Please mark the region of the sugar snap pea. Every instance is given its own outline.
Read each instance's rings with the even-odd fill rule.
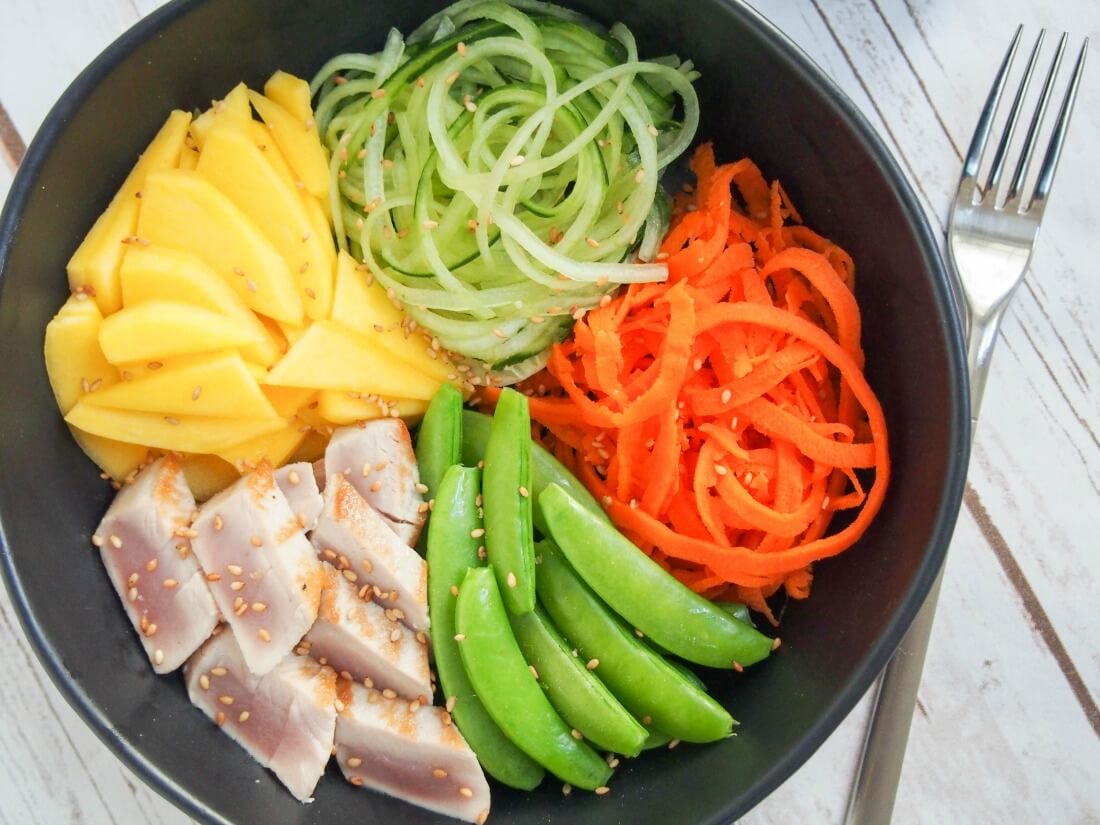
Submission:
[[[553,539],[581,578],[617,613],[667,651],[691,662],[718,668],[737,668],[755,663],[767,657],[772,649],[772,640],[691,590],[642,552],[613,526],[597,518],[559,486],[550,484],[540,495],[540,507]]]
[[[505,388],[499,397],[484,455],[483,502],[485,529],[485,544],[490,565],[496,572],[502,595],[509,612],[518,616],[533,611],[535,603],[535,580],[532,517],[530,456],[531,446],[530,419],[527,398],[517,391]]]
[[[435,509],[427,531],[428,595],[432,627],[431,642],[441,691],[448,701],[455,723],[487,772],[502,783],[525,790],[531,790],[540,783],[544,775],[543,768],[514,745],[488,714],[468,678],[455,639],[455,589],[461,584],[468,569],[481,565],[477,551],[480,542],[470,534],[480,526],[476,501],[480,491],[480,470],[455,465],[445,472],[437,489]]]
[[[416,454],[420,481],[429,488],[425,498],[434,498],[444,474],[450,466],[460,463],[462,439],[462,394],[451,384],[442,384],[432,398],[420,424],[416,445]]]
[[[491,569],[470,568],[461,586],[456,606],[456,624],[460,654],[471,683],[492,718],[520,749],[565,782],[589,791],[604,786],[611,774],[609,766],[591,747],[573,737],[570,726],[561,719],[533,677],[512,632],[501,595]]]
[[[577,648],[586,661],[595,658],[602,681],[628,710],[645,724],[672,737],[691,742],[709,742],[729,736],[734,723],[729,714],[714,700],[634,635],[581,580],[552,541],[545,540],[538,543],[537,553],[541,558],[537,577],[538,597],[560,631]]]
[[[548,451],[537,443],[532,443],[530,456],[531,468],[531,494],[533,506],[533,523],[542,535],[549,535],[538,505],[538,497],[548,484],[556,483],[571,494],[578,501],[603,520],[609,520],[596,500],[576,477]],[[484,414],[465,409],[462,414],[462,462],[472,467],[484,458],[486,445],[488,441],[492,418]]]
[[[573,654],[542,609],[536,605],[535,611],[511,619],[512,629],[528,663],[535,668],[538,680],[553,705],[565,720],[599,748],[629,756],[638,754],[649,732],[637,722],[598,678],[598,663],[585,662]],[[593,664],[593,669],[588,669],[587,664]]]

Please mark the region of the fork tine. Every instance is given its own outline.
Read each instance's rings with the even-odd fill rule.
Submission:
[[[1041,206],[1049,195],[1067,131],[1082,74],[1089,42],[1086,36],[1076,62],[1073,74],[1067,88],[1067,92],[1060,108],[1046,153],[1039,171],[1034,193],[1027,207],[1029,209],[1034,205]]]
[[[1064,32],[1059,41],[1055,55],[1052,61],[1043,86],[1039,101],[1029,126],[1017,166],[1011,181],[1005,201],[1006,204],[1014,202],[1018,197],[1032,159],[1039,132],[1053,88],[1054,81],[1061,63],[1068,36]]]
[[[1045,29],[1041,29],[1029,57],[1025,71],[1012,103],[1002,136],[995,152],[989,175],[988,183],[985,188],[986,192],[995,192],[1002,174],[1006,158],[1018,121],[1023,102],[1030,84],[1039,51],[1045,37]]]
[[[981,159],[985,149],[991,129],[994,116],[1006,83],[1008,73],[1018,47],[1023,28],[1022,23],[1017,29],[999,69],[993,85],[983,107],[963,165],[962,177],[964,181],[976,179]]]

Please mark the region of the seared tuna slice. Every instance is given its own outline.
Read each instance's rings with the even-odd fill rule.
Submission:
[[[166,673],[177,669],[210,635],[218,621],[218,610],[190,547],[191,521],[195,504],[176,457],[167,455],[148,466],[118,493],[93,536],[93,543],[101,548],[101,559],[157,673]]]
[[[415,544],[427,515],[421,493],[424,489],[419,480],[418,467],[408,429],[401,419],[378,419],[366,422],[364,426],[352,426],[339,429],[334,433],[326,450],[325,465],[328,475],[341,472],[368,503],[383,516],[391,528],[410,546]]]
[[[305,801],[310,797],[331,756],[335,723],[335,673],[310,659],[291,655],[262,677],[251,674],[231,629],[225,628],[195,654],[185,667],[185,677],[190,700],[262,765],[271,770],[296,798]]]
[[[368,787],[439,813],[470,822],[484,823],[490,808],[490,790],[477,758],[443,709],[413,701],[386,698],[382,693],[340,680],[336,688],[341,703],[336,726],[336,758],[345,778],[354,785]]]
[[[402,610],[404,623],[415,630],[426,630],[429,625],[426,594],[427,570],[425,561],[392,531],[381,516],[365,501],[342,474],[330,475],[324,494],[324,507],[312,536],[312,542],[324,560],[335,563],[347,580],[360,586],[365,583],[373,585],[374,598],[385,607]]]
[[[253,673],[260,675],[269,671],[291,651],[315,620],[324,576],[315,552],[303,533],[301,520],[293,513],[267,462],[263,462],[251,473],[204,504],[194,524],[193,550],[200,561],[220,610],[235,633],[244,657]]]
[[[284,466],[275,472],[276,483],[286,498],[291,510],[302,524],[306,532],[312,530],[323,507],[323,503],[312,465],[306,461]]]
[[[320,663],[330,665],[340,676],[380,689],[390,689],[400,695],[430,703],[432,694],[428,660],[428,636],[422,632],[414,632],[400,622],[400,608],[384,608],[372,600],[373,590],[364,585],[366,600],[359,597],[355,586],[333,567],[325,564],[326,579],[317,620],[297,650],[310,655]]]

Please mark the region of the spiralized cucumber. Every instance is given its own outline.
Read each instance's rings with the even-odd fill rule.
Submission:
[[[605,30],[575,12],[532,0],[462,0],[429,19],[406,40],[392,30],[383,51],[374,55],[341,54],[328,62],[313,81],[316,119],[332,155],[332,213],[340,245],[362,260],[414,321],[469,364],[471,382],[515,383],[543,366],[548,348],[567,334],[574,319],[623,284],[665,280],[668,268],[655,257],[668,222],[667,200],[659,187],[661,172],[691,144],[699,119],[693,67],[674,56],[640,61],[632,34],[621,24]]]

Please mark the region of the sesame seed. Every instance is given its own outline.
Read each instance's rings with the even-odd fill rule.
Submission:
[[[509,162],[509,166],[514,167],[519,166],[525,162],[525,156],[516,154]]]
[[[445,708],[447,712],[452,712],[457,702],[457,696],[451,696],[447,698],[445,704]]]
[[[652,724],[652,718],[648,713],[642,717],[642,721],[643,725],[648,726]]]
[[[316,294],[314,290],[310,287],[306,287],[304,290],[305,294],[311,299],[316,299]]]
[[[533,665],[529,665],[529,670],[532,676],[536,681],[540,678],[537,670]]]
[[[218,711],[215,717],[216,725],[220,727],[224,725],[225,719],[226,718],[224,712]]]
[[[164,416],[164,420],[170,425],[174,426],[178,426],[180,423],[179,419],[172,416]]]
[[[245,282],[246,288],[251,292],[256,293],[258,288],[254,281],[250,279],[246,279]]]
[[[495,328],[493,331],[494,335],[502,340],[508,337],[504,331],[499,328]]]
[[[370,96],[374,99],[380,99],[386,96],[386,89],[380,88],[372,91]]]
[[[112,547],[116,549],[121,549],[122,545],[122,541],[119,536],[113,534],[109,536],[109,541]]]
[[[720,464],[716,464],[714,468],[717,475],[724,476],[728,473],[728,469],[724,465]]]
[[[218,701],[222,704],[228,706],[232,705],[235,701],[233,697],[228,695],[220,695]]]
[[[393,699],[397,697],[396,692],[391,689],[387,688],[382,691],[382,697],[389,699]]]
[[[246,710],[240,713],[238,717],[238,722],[243,724],[243,723],[247,722],[250,717],[250,712]]]
[[[372,562],[368,559],[364,559],[361,564],[361,565],[365,572],[369,574],[373,571],[373,566]]]
[[[733,661],[731,665],[732,669],[736,672],[739,673],[743,672],[744,669],[740,662]]]
[[[175,589],[178,584],[177,580],[172,578],[167,578],[163,580],[162,585],[165,589]]]
[[[777,636],[773,641],[771,647],[772,651],[775,651],[779,649],[781,645],[781,639]]]
[[[265,628],[260,628],[257,634],[260,639],[265,642],[270,642],[272,637],[269,631]]]
[[[518,489],[519,495],[524,498],[528,498],[530,494],[528,489],[524,486],[520,486]]]
[[[605,308],[610,305],[612,299],[610,295],[603,295],[598,305],[602,308]]]
[[[487,552],[486,547],[482,545],[481,547],[480,545],[477,551],[479,559],[483,561],[487,558]]]
[[[262,546],[263,543],[260,537],[255,535],[250,538],[251,545],[258,548]]]
[[[455,71],[445,77],[445,82],[447,85],[451,85],[457,80],[460,75],[459,71]]]
[[[460,787],[459,790],[459,794],[465,798],[473,798],[473,792],[470,788],[466,787]]]
[[[640,629],[636,628],[634,630],[634,634],[639,638],[644,638],[645,634]]]
[[[263,612],[267,609],[267,605],[262,602],[254,602],[251,606],[251,610],[254,612]]]
[[[358,776],[353,776],[348,779],[349,783],[350,783],[356,786],[361,786],[363,783],[363,779]]]
[[[163,663],[165,655],[162,649],[157,649],[154,653],[154,663],[159,666]]]
[[[419,481],[415,486],[415,488],[418,492],[422,494],[427,493],[429,489],[427,485]]]
[[[509,571],[506,578],[506,581],[509,588],[515,588],[517,585],[517,579],[513,571]]]
[[[158,627],[156,623],[149,623],[145,628],[144,632],[147,637],[151,637],[155,635],[157,631]]]
[[[577,729],[575,728],[570,731],[572,737],[576,740],[580,741],[584,738],[582,733]]]
[[[459,593],[459,588],[455,585],[451,585],[450,589],[451,595],[457,597]]]
[[[239,576],[243,574],[243,569],[240,565],[234,564],[228,564],[227,567],[227,571],[231,574],[235,576]]]
[[[572,790],[572,786],[568,783],[564,783],[562,787],[562,793],[567,796],[571,794]]]
[[[639,168],[636,172],[634,177],[636,182],[640,183],[644,180],[645,174],[644,168]]]
[[[596,669],[599,665],[599,658],[593,658],[586,663],[586,667],[588,670],[592,670]]]
[[[647,130],[650,135],[654,137],[658,136],[659,131],[654,124],[647,125]]]
[[[291,470],[288,474],[288,481],[292,484],[296,485],[301,482],[300,476],[296,470]]]
[[[608,786],[602,786],[595,789],[594,793],[601,796],[609,793],[610,789]]]
[[[478,815],[475,821],[475,825],[485,825],[489,815],[489,810],[482,810]]]
[[[721,394],[721,404],[728,404],[732,397],[732,391],[728,388],[723,390]]]
[[[199,679],[200,685],[203,690],[208,690],[210,686],[210,679],[206,674],[202,674]]]
[[[463,642],[466,638],[465,634],[459,633],[453,637],[456,642]]]
[[[470,531],[471,538],[479,538],[485,535],[486,532],[484,528],[476,528]]]
[[[348,581],[354,583],[358,581],[358,575],[354,570],[346,569],[342,571],[343,577]]]
[[[600,243],[597,239],[590,237],[586,237],[585,240],[586,244],[593,248],[600,248]]]
[[[235,591],[239,591],[244,588],[245,582],[237,580],[231,583],[230,586],[231,590]]]
[[[227,675],[228,671],[225,667],[218,666],[211,669],[211,674],[217,677],[223,677]]]
[[[382,482],[379,480],[375,480],[370,486],[370,492],[375,493],[379,492],[382,486]]]
[[[346,762],[347,765],[352,768],[358,768],[362,763],[362,759],[358,757],[349,757]]]
[[[532,315],[529,320],[533,323],[540,324],[544,322],[544,317],[539,315]]]
[[[398,628],[394,628],[391,632],[389,637],[391,642],[396,642],[400,641],[401,637],[401,630]]]
[[[672,739],[668,744],[668,749],[670,750],[675,749],[679,745],[681,740],[677,739]]]
[[[438,222],[434,220],[429,219],[423,221],[422,224],[423,228],[430,230],[432,230],[438,227]]]
[[[464,42],[460,41],[456,47],[458,54],[465,56],[467,52],[467,47]]]
[[[415,699],[409,703],[408,708],[409,712],[415,714],[419,709],[421,705],[419,700]]]

